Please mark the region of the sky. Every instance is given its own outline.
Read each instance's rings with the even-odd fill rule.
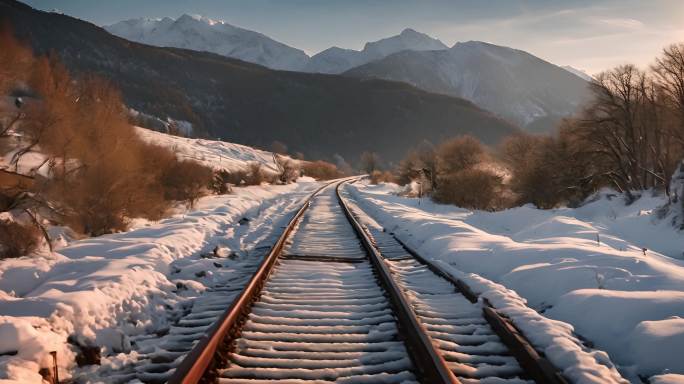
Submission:
[[[333,46],[362,50],[364,43],[398,34],[403,29],[409,27],[437,38],[449,46],[460,41],[479,40],[524,50],[558,65],[569,65],[593,74],[620,64],[632,63],[642,67],[648,66],[664,47],[674,42],[684,42],[684,0],[481,0],[206,0],[26,0],[29,5],[46,10],[55,10],[101,25],[111,24],[124,19],[143,17],[177,17],[185,13],[204,16],[263,33],[276,40],[303,50],[311,55]]]

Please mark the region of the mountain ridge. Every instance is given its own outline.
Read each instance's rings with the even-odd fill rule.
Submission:
[[[396,35],[365,43],[362,50],[331,47],[310,57],[302,51],[279,43],[267,36],[204,17],[184,15],[176,19],[135,19],[121,22],[105,28],[114,34],[132,40],[159,46],[173,46],[216,53],[273,68],[312,73],[338,74],[366,78],[372,77],[404,82],[430,92],[468,99],[477,105],[533,132],[551,132],[561,119],[575,112],[589,98],[579,82],[592,80],[585,73],[570,67],[559,67],[522,50],[477,41],[457,42],[450,48],[438,39],[407,27]],[[526,71],[522,63],[535,67],[547,77],[519,76]],[[219,41],[229,35],[235,40],[229,48]],[[207,30],[228,30],[232,35],[227,32],[212,35]],[[177,24],[188,25],[185,29]],[[495,80],[500,84],[491,84]]]
[[[222,21],[217,21],[206,17],[184,14],[176,19],[166,17],[159,19],[146,18],[128,19],[102,28],[115,35],[133,41],[156,46],[182,48],[215,53],[275,69],[290,70],[296,70],[304,66],[309,59],[308,55],[303,51],[275,40],[261,33],[234,26]]]
[[[362,78],[377,78],[405,82],[428,91],[467,99],[479,106],[523,126],[533,126],[535,131],[550,131],[560,119],[573,113],[589,99],[588,83],[576,75],[547,61],[521,50],[478,41],[458,42],[451,49],[438,51],[402,51],[346,71],[344,75]]]
[[[421,51],[447,49],[448,47],[438,39],[433,38],[426,34],[414,30],[410,28],[405,28],[400,34],[375,41],[365,43],[364,48],[360,51],[349,49],[343,49],[335,47],[330,48],[312,56],[304,70],[310,72],[338,74],[357,66],[381,59],[391,54],[407,50]]]
[[[334,159],[335,153],[354,163],[363,151],[377,151],[387,163],[397,162],[416,143],[426,140],[436,143],[459,134],[470,134],[489,144],[495,144],[505,136],[518,132],[518,128],[463,99],[429,93],[406,84],[376,79],[360,79],[342,76],[280,71],[211,53],[174,48],[155,47],[133,42],[114,36],[97,26],[68,16],[39,11],[13,0],[0,0],[0,14],[9,18],[19,38],[30,43],[38,54],[54,52],[74,74],[94,73],[109,79],[119,87],[127,106],[150,115],[191,122],[197,131],[232,142],[264,148],[276,140],[287,144],[292,152],[302,151],[308,158]]]
[[[310,57],[304,51],[280,42],[262,33],[234,26],[226,22],[212,19],[204,16],[184,14],[175,19],[167,17],[161,18],[133,18],[102,27],[114,35],[133,41],[156,46],[182,48],[210,52],[276,69],[318,73],[338,74],[353,67],[373,61],[403,50],[423,50],[448,49],[446,45],[439,40],[410,28],[406,28],[396,35],[366,43],[361,51],[336,47],[331,47]]]

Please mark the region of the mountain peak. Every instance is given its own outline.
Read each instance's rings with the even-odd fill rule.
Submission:
[[[404,36],[408,35],[412,35],[418,34],[422,35],[422,33],[420,33],[415,30],[411,28],[405,28],[405,29],[401,31],[400,35]]]
[[[179,17],[176,20],[177,23],[189,23],[198,22],[206,24],[210,26],[217,24],[226,24],[222,21],[218,21],[201,15],[195,14],[184,14]]]
[[[200,15],[183,14],[176,19],[140,19],[132,23],[122,22],[103,27],[110,33],[129,40],[156,46],[164,46],[211,52],[276,69],[297,70],[303,68],[309,58],[303,51],[288,46],[259,33],[233,26],[225,22]]]
[[[406,28],[398,35],[371,42],[366,43],[362,52],[369,57],[369,61],[382,58],[393,53],[405,50],[413,50],[420,51],[449,49],[439,40],[410,28]]]
[[[426,52],[405,51],[401,54],[374,61],[347,71],[346,75],[364,78],[377,78],[405,82],[432,92],[468,99],[481,107],[494,112],[500,116],[536,132],[548,130],[561,118],[572,114],[588,97],[587,85],[585,81],[548,62],[526,52],[512,48],[479,41],[457,42],[451,49]]]

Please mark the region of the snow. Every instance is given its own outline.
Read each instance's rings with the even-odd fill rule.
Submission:
[[[426,257],[439,261],[468,281],[492,281],[510,289],[533,309],[552,319],[563,321],[567,327],[607,352],[625,377],[636,382],[639,375],[648,376],[670,374],[684,375],[684,350],[682,320],[684,316],[684,262],[682,258],[683,233],[672,227],[670,217],[658,217],[658,209],[667,199],[646,193],[632,205],[626,205],[620,197],[604,191],[592,202],[578,209],[539,210],[526,206],[496,213],[472,211],[394,195],[398,188],[388,184],[373,186],[358,183],[346,188],[361,202],[362,208],[381,224]],[[559,354],[555,355],[547,349],[546,354],[557,364],[566,364]],[[540,343],[539,338],[550,337],[541,332],[533,334],[533,343]],[[607,356],[597,356],[597,360],[608,360]],[[529,316],[541,316],[530,310]]]
[[[166,134],[143,128],[137,127],[137,131],[145,141],[169,148],[181,159],[193,160],[206,165],[214,169],[223,169],[229,171],[245,171],[252,162],[261,163],[265,171],[273,173],[277,172],[277,166],[274,161],[273,153],[238,144],[214,140],[185,138]]]
[[[236,27],[225,22],[198,15],[189,15],[185,14],[176,19],[168,18],[141,18],[125,20],[103,28],[112,34],[133,41],[156,46],[184,48],[199,51],[207,51],[276,69],[320,73],[341,73],[356,66],[386,57],[391,54],[405,50],[441,50],[449,48],[439,40],[409,28],[403,30],[400,34],[372,42],[368,42],[361,51],[332,47],[321,52],[310,58],[305,52],[274,40],[260,33]]]
[[[218,21],[202,16],[185,14],[174,20],[167,17],[162,19],[144,18],[126,20],[104,27],[110,33],[129,40],[156,46],[184,48],[200,51],[206,51],[266,66],[275,69],[296,70],[304,66],[310,57],[303,51],[276,41],[260,33],[233,26],[223,21]]]
[[[366,43],[362,52],[367,59],[367,62],[379,59],[387,56],[391,54],[405,50],[414,50],[418,51],[431,50],[441,50],[449,48],[439,40],[409,28],[406,28],[398,35],[372,42]]]
[[[140,127],[135,127],[137,132],[145,141],[171,149],[179,159],[195,161],[217,170],[225,170],[229,172],[248,170],[249,164],[256,162],[261,164],[264,171],[270,173],[278,173],[278,167],[274,160],[274,156],[272,152],[261,150],[248,146],[215,140],[186,138],[167,134]],[[39,174],[47,175],[47,166],[44,162],[45,156],[38,151],[28,153],[22,156],[17,163],[17,169],[18,173],[30,174],[36,167],[43,166],[38,170]],[[10,168],[14,172],[14,166],[9,166],[11,158],[15,151],[11,151],[0,158],[0,168]],[[18,136],[12,140],[19,140]]]
[[[534,130],[548,124],[554,119],[572,114],[589,99],[590,93],[586,81],[553,64],[520,50],[478,41],[457,42],[450,49],[419,51],[415,50],[398,52],[376,61],[352,69],[344,74],[366,78],[377,78],[405,82],[428,91],[463,98],[506,119]],[[546,123],[534,125],[542,118],[552,119]]]
[[[593,80],[592,76],[587,73],[586,71],[579,69],[573,67],[568,65],[565,65],[560,67],[575,75],[587,81],[591,81]]]
[[[371,42],[366,43],[363,50],[359,51],[350,49],[345,49],[334,47],[325,50],[311,57],[305,68],[303,70],[307,72],[321,73],[338,74],[357,66],[381,59],[394,53],[406,50],[422,51],[435,50],[443,50],[449,48],[439,40],[409,28],[406,28],[398,35]]]
[[[207,265],[214,261],[199,257],[211,252],[217,245],[241,254],[252,248],[280,226],[284,217],[294,212],[301,200],[317,187],[317,183],[301,182],[283,186],[255,186],[237,189],[233,195],[202,197],[194,209],[154,223],[148,223],[128,232],[77,241],[46,257],[23,258],[0,260],[0,368],[0,378],[4,383],[41,383],[37,368],[49,365],[47,352],[57,351],[61,378],[67,378],[74,367],[75,349],[65,341],[70,335],[84,344],[97,344],[107,352],[121,351],[130,347],[127,343],[128,336],[157,330],[166,326],[168,306],[178,305],[182,301],[180,295],[198,294],[218,278]],[[103,362],[120,365],[120,359],[135,359],[135,354]],[[252,217],[249,226],[239,225],[242,217]],[[178,283],[183,283],[189,290],[176,293]],[[6,354],[16,351],[16,355]]]
[[[262,380],[311,380],[330,382],[360,382],[354,377],[363,377],[365,382],[402,383],[415,378],[411,372],[412,364],[404,345],[398,338],[398,330],[389,302],[374,275],[374,270],[369,260],[362,257],[364,253],[359,242],[336,199],[334,186],[330,186],[314,198],[291,239],[284,256],[293,255],[296,259],[285,257],[278,262],[261,292],[259,300],[254,304],[232,352],[227,357],[229,363],[226,369],[218,372],[221,378]],[[355,263],[329,262],[318,260],[310,256],[329,256],[358,259]]]

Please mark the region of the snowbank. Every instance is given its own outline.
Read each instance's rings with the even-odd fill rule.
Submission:
[[[457,271],[476,274],[513,290],[527,301],[529,306],[551,318],[572,324],[574,331],[608,353],[629,380],[638,380],[637,375],[684,374],[684,343],[678,342],[684,335],[681,324],[684,312],[684,261],[680,260],[684,243],[684,234],[673,228],[669,219],[656,219],[655,208],[665,203],[664,199],[647,194],[628,207],[617,197],[609,198],[604,194],[596,201],[578,209],[538,210],[528,206],[495,213],[470,211],[454,207],[435,204],[426,199],[419,200],[394,196],[395,185],[370,186],[358,183],[346,188],[362,202],[362,207],[379,222],[424,255],[447,264]]]
[[[57,351],[61,378],[66,378],[74,365],[74,348],[65,342],[70,335],[84,344],[96,344],[112,350],[124,345],[125,334],[163,328],[170,303],[178,302],[175,291],[178,278],[195,276],[191,267],[184,272],[189,275],[178,274],[174,262],[191,259],[201,264],[212,263],[198,256],[211,252],[217,245],[229,246],[240,250],[241,244],[230,243],[230,237],[240,225],[238,221],[246,215],[256,216],[281,200],[290,202],[289,206],[278,206],[278,214],[284,215],[297,206],[298,202],[315,188],[318,184],[303,182],[284,186],[250,187],[237,189],[232,195],[206,197],[200,200],[194,210],[123,233],[104,236],[75,242],[46,258],[21,258],[0,260],[0,370],[0,379],[10,379],[7,383],[41,383],[37,368],[49,365],[48,352]],[[262,236],[276,227],[267,224],[249,236]],[[199,276],[211,280],[210,272]]]
[[[136,127],[138,132],[145,141],[166,147],[171,148],[180,159],[187,159],[197,161],[215,169],[223,169],[230,171],[246,170],[250,162],[256,162],[261,163],[265,171],[273,173],[277,172],[277,166],[274,161],[273,153],[238,144],[213,140],[185,138],[166,134],[143,128]]]

